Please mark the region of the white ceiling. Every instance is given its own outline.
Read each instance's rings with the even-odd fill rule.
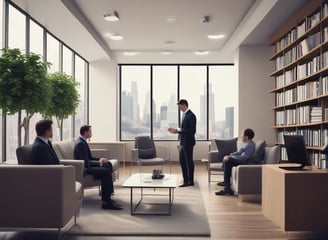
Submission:
[[[92,61],[106,58],[121,62],[135,62],[140,61],[144,62],[169,61],[173,62],[189,60],[195,62],[205,61],[209,62],[232,58],[234,50],[241,45],[268,45],[268,38],[275,30],[303,5],[306,0],[91,0],[13,0],[16,4],[31,14],[31,16],[88,60]],[[108,22],[103,19],[104,13],[116,9],[120,18],[120,22]],[[125,38],[121,41],[113,41],[106,37],[106,33],[119,33]],[[206,37],[211,33],[224,34],[225,38],[218,40],[211,40]],[[193,52],[199,50],[209,51],[209,56],[195,56]],[[137,51],[139,55],[128,57],[122,55],[123,51]],[[166,16],[173,16],[177,19],[175,23],[166,23]],[[166,56],[160,55],[160,51],[172,51],[172,55]],[[209,23],[201,23],[201,19],[205,16],[209,16]],[[170,44],[166,43],[168,41],[175,42]]]

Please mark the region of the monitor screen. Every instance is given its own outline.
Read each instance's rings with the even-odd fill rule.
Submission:
[[[307,166],[311,166],[311,162],[309,159],[308,154],[305,143],[304,138],[302,135],[284,135],[284,139],[286,151],[287,152],[288,162],[293,163],[297,163],[301,165],[301,167]]]

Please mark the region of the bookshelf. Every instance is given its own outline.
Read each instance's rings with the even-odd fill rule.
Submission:
[[[306,3],[299,12],[294,15],[279,29],[271,36],[270,43],[276,48],[270,60],[275,62],[275,70],[270,75],[275,80],[275,88],[269,91],[275,95],[275,103],[272,109],[275,114],[275,124],[272,128],[276,129],[278,144],[284,144],[283,139],[283,134],[299,134],[304,136],[308,151],[313,164],[319,166],[325,166],[325,155],[321,154],[321,150],[328,142],[328,0],[311,0]],[[282,160],[287,160],[286,151],[282,147]]]

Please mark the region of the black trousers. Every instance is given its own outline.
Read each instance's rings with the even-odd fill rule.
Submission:
[[[191,146],[182,146],[181,144],[179,154],[179,161],[181,166],[184,183],[187,183],[194,182],[194,170],[193,151],[193,145]]]
[[[231,190],[231,179],[232,171],[232,167],[240,165],[237,160],[233,159],[229,159],[231,160],[226,161],[223,163],[224,173],[224,177],[225,189],[227,190]]]
[[[108,163],[104,163],[101,167],[90,167],[86,169],[86,173],[89,174],[90,174],[101,180],[101,195],[102,201],[109,201],[111,198],[111,194],[113,193],[114,189],[112,177],[112,165],[110,162],[106,162]]]

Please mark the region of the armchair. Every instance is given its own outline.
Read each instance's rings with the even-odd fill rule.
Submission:
[[[72,140],[68,140],[66,141],[62,141],[54,142],[53,145],[55,151],[59,159],[73,159],[74,161],[74,146],[75,142]],[[101,181],[93,176],[88,174],[85,174],[83,180],[83,187],[85,188],[94,187],[98,187],[100,191],[100,189]],[[118,178],[119,168],[119,161],[116,159],[110,159],[111,164],[112,162],[113,170],[113,181],[114,181]],[[109,158],[109,153],[105,148],[101,153],[98,149],[95,154],[92,150],[92,154],[96,157],[100,157],[98,155]]]
[[[67,160],[60,159],[60,163],[67,166],[73,166],[75,169],[75,182],[76,194],[78,201],[78,206],[76,209],[75,217],[79,215],[79,210],[82,205],[83,199],[83,186],[82,186],[84,179],[84,161],[80,160],[71,160],[65,159]],[[31,163],[30,159],[32,147],[32,144],[26,144],[28,145],[21,146],[16,149],[16,151],[17,161],[19,165],[30,165]]]
[[[135,148],[131,149],[132,159],[130,169],[130,175],[131,173],[132,165],[133,163],[137,163],[139,167],[139,170],[141,170],[141,166],[146,165],[161,165],[163,171],[163,166],[166,160],[168,160],[167,156],[166,155],[166,148],[162,147],[157,147],[156,149],[153,139],[152,139],[148,136],[140,136],[135,138]],[[157,149],[159,153],[162,153],[157,155]],[[170,168],[170,173],[171,171],[171,166]]]
[[[264,161],[259,165],[240,165],[232,168],[232,184],[231,188],[238,195],[240,200],[243,200],[247,198],[247,196],[256,195],[261,195],[262,191],[262,164],[278,164],[280,160],[280,156],[281,148],[280,146],[266,146],[265,149]]]
[[[0,212],[0,229],[29,229],[50,228],[57,229],[61,235],[62,229],[72,223],[73,217],[76,223],[76,215],[80,207],[81,193],[81,184],[75,181],[76,175],[76,170],[73,166],[53,165],[28,165],[6,164],[0,164],[0,193],[1,197]]]
[[[216,143],[214,144],[217,146],[217,150],[213,150],[209,151],[208,156],[208,183],[212,182],[211,181],[211,175],[222,175],[223,173],[223,157],[226,155],[236,151],[237,149],[237,144],[238,138],[235,138],[231,139],[215,139],[211,141]]]

